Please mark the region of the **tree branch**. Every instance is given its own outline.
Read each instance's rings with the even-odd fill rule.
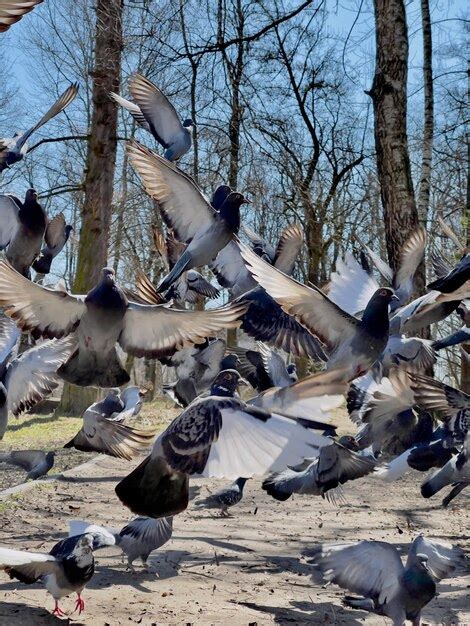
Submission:
[[[45,143],[51,143],[63,141],[76,140],[86,140],[90,138],[90,135],[71,135],[67,136],[52,138],[45,138],[41,140],[28,149],[28,152],[32,152],[36,148]]]

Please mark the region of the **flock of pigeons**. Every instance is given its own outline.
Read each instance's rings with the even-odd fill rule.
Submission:
[[[69,537],[57,543],[48,554],[0,548],[0,568],[25,584],[42,580],[55,601],[54,615],[64,615],[57,601],[75,591],[77,611],[84,610],[82,590],[94,574],[94,554],[100,547],[116,545],[127,555],[129,568],[138,557],[146,565],[149,554],[172,538],[173,517],[187,509],[191,476],[224,478],[235,482],[195,504],[199,507],[219,509],[224,516],[241,500],[247,479],[263,476],[262,489],[281,502],[296,494],[325,497],[334,502],[342,498],[341,484],[368,476],[391,481],[412,470],[425,473],[420,492],[426,499],[451,486],[442,504],[446,506],[470,483],[470,396],[425,374],[436,362],[439,350],[470,339],[470,254],[467,248],[453,269],[443,258],[433,258],[436,276],[425,295],[415,298],[414,276],[425,254],[426,234],[422,227],[411,234],[403,249],[400,266],[395,272],[368,247],[339,261],[324,289],[298,282],[291,276],[303,244],[302,230],[296,223],[285,228],[275,246],[240,223],[240,208],[248,199],[225,184],[218,187],[210,200],[175,162],[191,149],[191,119],[183,122],[165,95],[145,77],[135,74],[128,85],[132,100],[110,94],[164,149],[164,157],[133,140],[127,143],[127,153],[146,190],[159,209],[168,233],[154,232],[154,242],[167,273],[156,286],[140,271],[133,290],[118,286],[113,269],[103,268],[99,282],[87,295],[70,294],[62,285],[44,286],[53,261],[66,244],[72,230],[61,213],[50,220],[33,189],[27,190],[23,201],[11,194],[0,195],[0,245],[6,257],[0,261],[0,303],[5,314],[0,320],[0,438],[7,431],[9,413],[17,417],[48,396],[62,381],[112,390],[84,412],[82,429],[63,447],[98,452],[129,460],[153,447],[150,454],[115,487],[118,499],[137,516],[119,532],[77,520],[70,524]],[[392,618],[393,624],[420,623],[421,610],[436,594],[436,583],[466,566],[461,548],[420,536],[411,544],[405,566],[394,546],[378,540],[318,546],[311,557],[326,579],[362,597],[345,597],[346,605]],[[143,391],[131,385],[120,353],[155,359],[174,369],[177,381],[164,389],[183,410],[162,433],[131,426],[142,405]],[[0,172],[24,158],[29,136],[73,101],[78,87],[72,84],[30,131],[0,141]],[[30,450],[1,453],[0,460],[23,468],[32,479],[45,475],[54,465],[54,453]],[[420,330],[456,312],[463,320],[462,330],[436,342],[417,336]],[[42,0],[0,0],[0,31],[4,31]],[[356,434],[337,437],[330,415],[345,399]],[[222,330],[239,327],[253,340],[251,349],[231,346],[219,337]],[[286,362],[282,354],[309,358],[319,372],[298,380],[295,364]],[[187,304],[218,297],[221,288],[229,293],[229,305],[204,310],[185,308]],[[220,285],[216,287],[197,270],[210,269]],[[241,384],[257,393],[244,400],[237,392]]]

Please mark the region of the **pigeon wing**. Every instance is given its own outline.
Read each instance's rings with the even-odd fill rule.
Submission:
[[[19,222],[18,217],[19,206],[21,206],[21,202],[10,195],[4,194],[0,196],[0,249],[6,248],[11,240],[12,240],[17,230]]]
[[[285,274],[289,275],[293,272],[296,261],[301,251],[303,243],[303,234],[299,225],[294,224],[289,226],[282,232],[277,245],[274,257],[273,265]]]
[[[130,537],[148,545],[153,550],[164,545],[171,539],[173,530],[173,517],[165,517],[157,519],[142,517],[137,517],[124,527],[119,533],[120,537]]]
[[[66,242],[66,238],[65,233],[66,222],[64,214],[61,212],[48,222],[45,233],[44,238],[46,243],[49,248],[58,248],[62,249]]]
[[[23,331],[30,331],[34,337],[41,336],[51,338],[59,338],[69,334],[78,326],[81,317],[85,310],[84,298],[78,296],[74,296],[65,291],[46,288],[32,282],[17,272],[5,260],[0,260],[0,305],[4,307],[6,315],[14,319]]]
[[[417,554],[423,554],[427,556],[426,566],[430,572],[435,581],[439,581],[450,576],[456,571],[464,567],[465,563],[465,555],[463,550],[446,542],[438,541],[427,539],[420,535],[412,543],[409,550],[406,567],[413,565],[417,560]]]
[[[410,373],[411,387],[415,395],[416,403],[430,411],[438,411],[442,413],[447,417],[453,417],[457,411],[470,409],[470,396],[463,392],[429,377],[418,374]]]
[[[352,254],[347,254],[344,260],[338,260],[336,264],[335,272],[332,273],[328,287],[328,298],[343,310],[347,312],[351,315],[356,315],[364,311],[370,299],[379,287],[379,285],[373,276],[367,273],[361,266]]]
[[[21,334],[16,325],[10,318],[2,317],[0,320],[0,367],[6,365],[7,360],[15,356],[17,351],[19,338]]]
[[[138,105],[133,102],[128,100],[113,92],[110,92],[110,96],[112,100],[113,100],[123,108],[127,110],[132,116],[140,127],[151,133],[150,126],[144,115]]]
[[[0,0],[0,32],[5,32],[15,23],[22,19],[23,16],[33,10],[35,6],[43,2],[43,0]]]
[[[60,565],[54,556],[31,552],[21,551],[0,547],[0,570],[4,570],[12,577],[32,583],[39,579],[41,576],[59,571]]]
[[[393,280],[393,286],[401,304],[405,304],[412,294],[414,287],[413,279],[417,269],[423,258],[426,245],[426,230],[422,227],[418,227],[408,238],[404,244],[401,254],[398,270]]]

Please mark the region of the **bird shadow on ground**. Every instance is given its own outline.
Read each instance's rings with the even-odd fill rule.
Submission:
[[[331,623],[337,623],[337,611],[343,611],[340,607],[335,607],[329,602],[319,603],[315,604],[302,601],[296,601],[291,603],[292,608],[263,605],[252,602],[234,602],[234,604],[239,604],[251,609],[257,611],[271,615],[274,619],[274,623],[284,624],[289,622],[296,623],[324,624]],[[362,624],[362,620],[350,616],[349,612],[344,622],[351,626]]]
[[[8,426],[8,430],[12,432],[16,432],[22,430],[23,428],[30,427],[36,425],[43,425],[48,423],[53,422],[58,420],[58,416],[51,414],[48,418],[41,417],[37,417],[30,419],[24,419],[16,423],[12,423],[9,420]]]
[[[173,539],[182,540],[187,540],[191,541],[195,540],[207,543],[212,546],[237,552],[244,553],[250,553],[255,552],[255,550],[242,545],[231,542],[225,541],[220,540],[208,537],[200,536],[173,536]]]
[[[54,616],[44,608],[31,606],[27,606],[23,603],[9,602],[2,601],[0,608],[0,624],[15,624],[15,626],[31,626],[35,625],[48,626],[56,626],[59,624],[71,623]],[[78,626],[81,622],[73,620],[73,624]]]
[[[78,483],[92,483],[111,482],[118,483],[122,478],[122,476],[95,476],[91,477],[83,476],[77,477],[60,475],[57,479],[61,482]]]

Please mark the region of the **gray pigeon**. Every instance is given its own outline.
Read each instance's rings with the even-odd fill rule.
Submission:
[[[263,481],[262,488],[275,499],[283,501],[287,500],[293,493],[325,496],[334,501],[336,495],[331,495],[329,491],[348,481],[357,479],[371,473],[376,468],[376,461],[372,458],[365,457],[355,453],[358,448],[353,437],[343,435],[337,442],[333,441],[328,445],[321,448],[318,457],[303,469],[289,468],[278,474],[272,474]]]
[[[461,287],[466,281],[470,279],[470,248],[467,248],[464,255],[457,265],[446,275],[435,280],[427,285],[427,289],[438,291],[442,293],[450,293],[455,291]]]
[[[39,203],[36,191],[30,188],[25,195],[25,199],[23,203],[19,202],[18,219],[18,225],[8,244],[6,252],[6,257],[10,264],[21,274],[26,277],[29,277],[30,267],[40,252],[43,239],[46,229],[48,220],[45,211]],[[5,234],[0,237],[4,240]]]
[[[126,525],[118,532],[96,525],[89,525],[86,521],[75,520],[69,521],[69,536],[86,533],[94,535],[94,550],[107,546],[113,543],[118,546],[127,557],[127,565],[130,570],[134,571],[133,562],[139,557],[142,561],[144,568],[148,569],[148,558],[151,552],[161,547],[171,539],[173,531],[173,517],[167,517],[156,519],[145,517],[137,517]]]
[[[467,433],[464,443],[460,452],[454,455],[442,468],[438,470],[429,478],[424,481],[421,487],[421,494],[426,498],[431,497],[448,485],[453,485],[454,489],[450,493],[443,502],[446,507],[454,497],[466,486],[470,485],[470,433]],[[454,487],[458,487],[457,491]]]
[[[193,120],[187,119],[182,122],[173,106],[166,96],[153,84],[146,78],[136,73],[130,78],[129,87],[134,102],[129,101],[112,92],[111,96],[119,105],[128,110],[140,126],[152,134],[157,141],[165,148],[164,157],[170,161],[175,161],[179,159],[190,150],[192,142],[191,131],[193,124]]]
[[[0,0],[0,33],[5,32],[15,23],[22,19],[23,16],[33,10],[35,6],[43,2],[43,0]]]
[[[7,427],[9,411],[16,417],[22,413],[29,410],[36,404],[49,396],[54,389],[59,385],[60,379],[57,373],[58,368],[69,358],[74,346],[69,338],[59,340],[55,339],[40,343],[25,351],[17,357],[17,350],[20,334],[14,322],[8,318],[0,318],[0,439],[2,439]]]
[[[346,596],[344,605],[359,609],[390,618],[395,626],[404,626],[406,620],[410,620],[416,626],[420,625],[421,611],[436,596],[436,583],[452,575],[459,569],[464,567],[464,554],[461,549],[446,543],[429,540],[419,535],[410,546],[405,567],[397,549],[389,543],[377,541],[363,541],[345,544],[321,545],[313,551],[308,551],[308,555],[313,557],[312,561],[321,571],[325,579],[363,597]]]
[[[53,466],[54,462],[55,453],[52,451],[46,453],[40,450],[23,450],[21,451],[13,451],[6,453],[0,454],[0,462],[14,465],[23,469],[27,472],[27,479],[34,480],[46,475]]]
[[[258,350],[247,349],[245,348],[228,346],[227,353],[237,355],[237,362],[235,367],[239,372],[243,378],[247,380],[253,388],[261,392],[274,387],[285,387],[291,385],[298,380],[297,376],[295,364],[286,364],[282,356],[262,343],[258,342]]]
[[[28,150],[27,141],[32,134],[67,107],[74,99],[78,92],[78,84],[75,83],[70,85],[45,114],[38,123],[23,134],[17,134],[12,138],[6,138],[0,139],[0,173],[5,169],[17,162],[23,159]],[[0,26],[1,24],[1,4],[0,6]]]
[[[188,490],[190,476],[196,474],[217,478],[226,478],[234,480],[240,477],[247,478],[283,468],[287,465],[301,462],[304,457],[312,455],[313,447],[324,445],[326,438],[314,432],[317,423],[281,417],[262,408],[247,404],[235,395],[240,376],[235,370],[223,370],[213,382],[209,395],[197,399],[160,434],[154,445],[151,455],[117,485],[116,492],[123,504],[138,514],[156,518],[176,514],[186,509],[189,495]]]
[[[244,487],[248,478],[238,478],[234,483],[210,495],[206,498],[199,500],[195,503],[195,507],[198,508],[210,509],[215,508],[220,509],[220,516],[227,517],[230,515],[228,509],[239,503],[243,496]]]
[[[55,600],[54,616],[61,617],[66,615],[59,607],[58,601],[73,592],[77,594],[77,599],[75,609],[80,614],[84,610],[85,604],[81,594],[88,581],[92,578],[94,572],[93,537],[90,533],[64,539],[57,543],[48,554],[14,550],[0,547],[0,570],[4,570],[12,579],[14,578],[26,584],[33,584],[40,580]]]
[[[377,289],[368,302],[360,320],[344,311],[327,297],[321,290],[314,286],[310,287],[302,284],[266,263],[247,247],[240,244],[241,253],[249,270],[257,281],[281,306],[286,313],[295,317],[302,325],[328,345],[330,353],[326,369],[336,369],[349,368],[348,379],[354,379],[367,371],[379,358],[386,346],[389,336],[389,305],[396,297],[390,288]]]
[[[66,244],[69,238],[71,233],[74,229],[71,225],[67,225],[63,213],[60,213],[48,223],[45,233],[45,246],[41,249],[40,254],[33,264],[33,269],[39,274],[46,274],[50,273],[52,261],[60,253]]]
[[[30,331],[34,337],[63,337],[75,331],[77,346],[71,356],[58,370],[59,375],[68,382],[82,386],[93,385],[103,387],[121,386],[129,381],[129,375],[122,366],[116,351],[116,342],[128,353],[137,356],[157,357],[168,356],[186,345],[199,342],[205,337],[222,329],[238,326],[237,320],[247,307],[242,304],[234,304],[218,309],[203,311],[175,310],[168,305],[145,306],[129,302],[115,280],[114,270],[107,268],[103,269],[100,283],[85,296],[75,296],[65,291],[55,291],[31,282],[23,277],[4,261],[0,261],[0,304],[5,307],[5,313],[16,321],[23,330]]]

